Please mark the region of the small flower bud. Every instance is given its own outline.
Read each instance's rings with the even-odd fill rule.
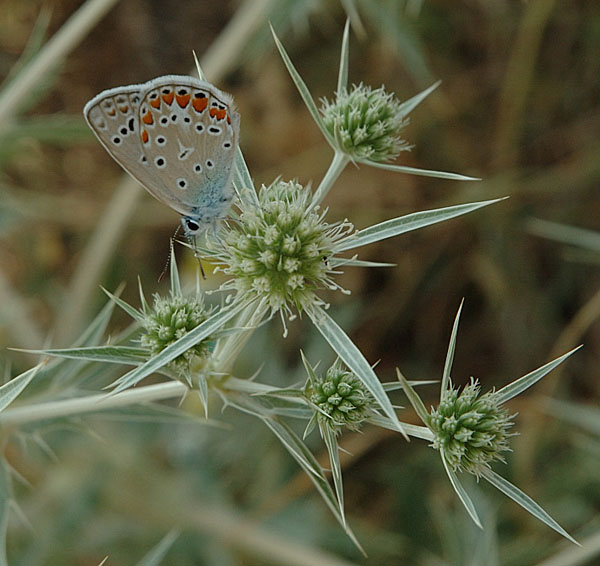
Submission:
[[[466,471],[479,477],[484,469],[489,467],[490,462],[497,460],[503,461],[502,452],[509,450],[508,439],[512,434],[508,432],[513,423],[507,411],[500,406],[497,400],[497,395],[493,390],[479,397],[480,387],[477,381],[471,378],[471,382],[459,393],[459,389],[452,389],[436,409],[431,412],[428,424],[434,435],[433,447],[438,450],[442,449],[446,460],[453,471]]]
[[[401,104],[394,95],[385,91],[383,87],[373,89],[362,84],[353,86],[350,92],[345,89],[337,93],[333,103],[323,98],[321,110],[325,126],[332,136],[339,150],[356,159],[366,159],[377,162],[390,161],[397,157],[401,151],[409,149],[408,145],[400,136],[400,132],[406,125],[408,121],[401,109]]]
[[[319,409],[316,417],[320,423],[331,428],[336,432],[345,427],[351,430],[358,430],[363,421],[367,418],[368,409],[372,406],[372,398],[360,380],[351,372],[344,369],[339,359],[329,368],[323,377],[308,380],[304,390],[306,398]]]
[[[178,295],[171,295],[164,298],[155,294],[153,308],[146,314],[145,319],[142,323],[144,331],[139,340],[142,346],[149,349],[152,355],[156,355],[177,340],[206,320],[210,314],[205,308],[201,297],[193,297],[189,298]],[[174,359],[168,366],[174,369],[178,374],[183,375],[189,372],[191,364],[196,362],[200,358],[207,358],[210,352],[208,343],[210,339],[205,339]]]

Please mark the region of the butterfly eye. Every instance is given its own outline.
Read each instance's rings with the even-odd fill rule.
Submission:
[[[189,217],[184,217],[182,220],[186,234],[189,235],[193,235],[197,234],[200,230],[200,224],[196,221]]]

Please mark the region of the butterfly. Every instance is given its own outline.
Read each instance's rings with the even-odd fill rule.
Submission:
[[[231,96],[207,82],[187,76],[166,75],[141,84],[118,87],[103,91],[87,102],[83,111],[87,122],[103,146],[119,165],[156,198],[182,215],[182,225],[188,238],[216,225],[216,221],[227,213],[235,194],[232,184],[235,154],[239,144],[240,116],[236,110]]]

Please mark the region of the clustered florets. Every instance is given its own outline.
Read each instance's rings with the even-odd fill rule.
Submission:
[[[349,93],[345,88],[336,94],[334,101],[322,100],[321,111],[325,126],[333,138],[338,148],[352,158],[359,159],[366,159],[377,162],[393,160],[401,151],[409,149],[409,145],[400,136],[400,132],[408,122],[400,103],[394,94],[386,92],[383,87],[376,89],[361,84],[354,85]]]
[[[284,310],[290,312],[290,303],[300,311],[317,300],[314,291],[322,287],[337,288],[329,276],[330,269],[328,260],[335,251],[335,243],[349,233],[353,227],[347,222],[329,224],[324,221],[324,213],[310,207],[312,192],[295,181],[286,182],[278,180],[260,191],[257,205],[250,204],[245,207],[236,222],[231,222],[220,234],[224,244],[218,256],[225,266],[222,270],[233,277],[229,285],[243,298],[257,298],[265,300],[272,312]]]
[[[362,383],[352,372],[345,370],[339,360],[329,368],[324,376],[319,378],[309,379],[305,388],[305,394],[308,401],[318,408],[317,418],[320,423],[328,426],[337,432],[343,427],[356,431],[367,417],[367,411],[373,404],[372,398]]]
[[[157,354],[206,320],[210,313],[205,309],[203,301],[199,296],[189,298],[179,295],[172,294],[164,298],[155,293],[153,307],[151,311],[147,313],[143,322],[144,332],[139,339],[142,346],[149,349],[152,355]],[[197,360],[208,356],[210,352],[209,339],[205,339],[192,347],[170,362],[169,366],[180,375],[188,374],[192,364]]]
[[[435,436],[433,447],[438,450],[442,450],[446,461],[453,471],[466,471],[479,477],[492,461],[497,460],[503,461],[502,452],[509,450],[508,438],[513,435],[509,430],[513,424],[508,412],[499,405],[495,391],[488,392],[479,397],[480,387],[477,380],[472,379],[459,394],[459,389],[451,389],[438,407],[431,412],[428,423]]]

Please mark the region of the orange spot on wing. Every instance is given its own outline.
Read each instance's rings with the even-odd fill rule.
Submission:
[[[223,120],[226,116],[226,110],[224,109],[211,108],[209,113],[211,118],[212,117],[216,117],[218,121]]]
[[[172,104],[174,97],[175,96],[173,91],[172,91],[168,94],[164,94],[163,93],[162,98],[166,104],[170,106]]]
[[[199,113],[203,112],[206,108],[208,104],[208,99],[206,98],[194,98],[192,102],[193,108]]]
[[[110,108],[112,109],[107,110],[107,114],[112,117],[114,117],[116,115],[116,111],[115,108]]]
[[[129,108],[127,105],[122,105],[124,106],[119,106],[119,111],[120,109],[121,113],[126,114],[128,112]]]
[[[150,111],[147,111],[145,115],[142,117],[142,121],[146,124],[148,125],[152,125],[154,122],[153,116],[152,115]]]
[[[141,132],[141,139],[144,144],[148,142],[149,138],[149,136],[146,130],[144,128]]]
[[[157,109],[161,107],[160,106],[161,102],[160,97],[155,98],[157,99],[150,100],[150,104],[152,107]]]
[[[176,99],[178,104],[181,108],[185,108],[189,104],[190,98],[190,93],[183,95],[176,95]]]

